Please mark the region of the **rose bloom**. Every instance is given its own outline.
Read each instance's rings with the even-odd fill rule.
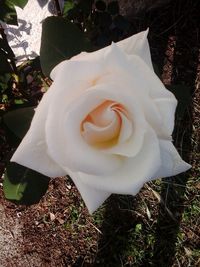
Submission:
[[[172,133],[174,126],[174,117],[177,101],[172,93],[165,88],[153,70],[147,36],[148,31],[144,31],[124,40],[92,53],[82,53],[57,65],[50,74],[54,82],[42,99],[37,108],[29,130],[14,154],[11,160],[51,177],[70,175],[82,196],[90,213],[96,210],[112,193],[135,195],[141,188],[145,182],[158,178],[172,176],[189,169],[190,165],[183,161],[172,143]]]

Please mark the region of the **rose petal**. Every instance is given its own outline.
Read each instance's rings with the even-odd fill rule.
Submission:
[[[95,87],[101,92],[97,93],[106,96],[116,102],[121,104],[126,110],[129,119],[126,119],[126,116],[122,114],[120,115],[122,120],[121,136],[125,136],[119,140],[115,146],[101,150],[105,153],[121,155],[131,157],[135,156],[139,151],[143,144],[144,134],[147,130],[149,126],[148,125],[145,120],[144,114],[139,103],[141,98],[136,99],[134,91],[127,87],[122,86],[120,91],[120,85],[116,84],[110,83],[110,79],[107,79],[106,83]],[[117,112],[119,112],[119,107]],[[125,141],[126,138],[126,143]]]
[[[111,107],[112,107],[113,103],[112,101],[104,101],[102,104],[90,112],[89,115],[94,124],[103,127],[108,126],[116,117],[116,115],[114,111],[113,111]]]
[[[119,112],[121,119],[122,123],[121,121],[121,127],[120,134],[118,139],[118,143],[121,144],[125,143],[131,136],[133,133],[133,123],[135,122],[133,122],[129,119],[121,112]]]
[[[132,137],[131,135],[130,139],[123,143],[118,143],[114,146],[110,148],[104,149],[101,150],[105,153],[112,154],[114,154],[129,157],[133,157],[137,155],[141,149],[143,144],[144,139],[144,135],[147,130],[145,128],[139,127],[137,128],[136,126],[136,128],[133,132]]]
[[[102,191],[94,188],[84,183],[79,179],[79,175],[78,173],[74,173],[73,176],[71,173],[71,176],[77,188],[81,194],[82,197],[88,209],[90,214],[91,214],[107,199],[111,194],[110,192]],[[73,178],[74,177],[76,178]]]
[[[47,117],[48,113],[49,101],[51,96],[51,92],[49,90],[43,97],[39,105],[36,110],[35,114],[31,123],[31,127],[22,141],[15,152],[11,160],[17,163],[37,171],[47,176],[51,177],[62,176],[66,175],[66,171],[61,168],[59,164],[58,164],[49,156],[48,149],[46,144],[45,131],[45,124]]]
[[[132,71],[135,74],[127,81],[133,86],[133,90],[137,96],[138,100],[144,111],[147,121],[155,130],[159,137],[169,139],[172,133],[174,126],[174,117],[177,101],[174,95],[168,90],[164,86],[154,73],[142,63],[140,58],[132,57],[130,63]],[[141,92],[137,92],[137,88],[141,88]],[[116,83],[120,85],[120,81]],[[142,78],[145,77],[145,79]]]
[[[186,171],[190,168],[191,168],[191,165],[182,160],[176,149],[172,143],[171,141],[164,140],[160,140],[159,143],[160,143],[161,159],[161,166],[157,172],[156,171],[155,178],[156,178],[173,176]]]
[[[141,150],[135,157],[131,158],[127,158],[123,165],[120,169],[116,171],[112,174],[101,176],[97,176],[83,173],[79,173],[81,181],[86,184],[99,190],[106,191],[111,193],[124,194],[135,194],[139,191],[143,184],[154,176],[156,172],[159,168],[161,163],[160,160],[160,151],[159,147],[158,140],[154,132],[150,130],[149,132],[145,134],[144,143]],[[74,181],[76,178],[74,175]]]
[[[125,68],[131,70],[133,74],[129,76],[133,81],[138,82],[139,87],[135,87],[138,89],[138,88],[143,91],[142,92],[147,94],[152,98],[154,99],[159,98],[166,98],[173,99],[175,98],[173,94],[168,90],[165,87],[159,78],[155,75],[154,71],[149,68],[143,61],[139,56],[134,55],[128,57],[129,65],[129,66]]]
[[[82,122],[87,115],[98,106],[105,101],[104,97],[107,99],[108,94],[102,91],[93,89],[93,90],[88,91],[66,107],[64,98],[60,98],[59,95],[55,94],[54,99],[55,103],[59,101],[59,105],[53,105],[49,111],[49,112],[46,124],[46,138],[49,152],[53,159],[64,167],[68,167],[73,171],[81,171],[87,173],[102,175],[112,172],[120,167],[122,163],[122,159],[118,156],[108,155],[99,152],[99,150],[94,148],[86,143],[81,133],[81,126]]]
[[[118,116],[115,116],[115,117],[111,123],[107,126],[103,127],[97,126],[91,123],[87,122],[85,122],[83,126],[84,130],[82,134],[87,143],[92,145],[101,145],[101,143],[106,142],[108,142],[117,137],[118,134],[120,130],[120,121]]]
[[[170,136],[172,134],[174,127],[175,116],[175,112],[177,104],[177,99],[176,101],[175,97],[172,99],[158,99],[160,98],[155,99],[155,102],[158,109],[161,117],[162,119],[162,130],[163,134],[161,135],[166,135]]]
[[[147,37],[149,30],[148,28],[146,31],[143,31],[130,37],[123,40],[117,43],[117,46],[121,48],[126,54],[131,55],[138,55],[148,66],[149,67],[153,70],[152,62],[151,57],[149,45]]]
[[[136,34],[130,37],[116,43],[116,46],[125,54],[130,56],[131,55],[136,55],[140,57],[148,66],[149,68],[153,70],[150,52],[150,50],[147,37],[148,33],[148,28],[147,30]],[[100,62],[104,56],[104,55],[110,48],[110,46],[108,46],[104,48],[91,53],[83,52],[71,58],[71,60],[76,61],[93,61]],[[59,72],[57,66],[59,66],[59,63],[53,70],[51,76],[51,77],[55,76],[55,72]]]
[[[57,84],[57,90],[65,92],[66,95],[68,92],[73,95],[74,90],[78,89],[79,92],[80,89],[84,90],[92,85],[95,81],[99,75],[103,75],[104,73],[103,67],[101,63],[102,60],[98,61],[99,62],[95,61],[91,62],[87,60],[81,61],[80,59],[79,61],[75,60],[65,60],[60,63],[53,69],[51,73],[51,77]],[[76,73],[76,79],[72,78]]]

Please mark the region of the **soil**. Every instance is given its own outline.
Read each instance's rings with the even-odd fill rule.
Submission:
[[[146,267],[150,266],[175,267],[199,266],[200,262],[197,257],[186,256],[193,250],[197,250],[199,246],[200,236],[197,217],[191,215],[190,221],[186,223],[182,220],[185,208],[189,206],[197,195],[191,187],[199,188],[199,181],[187,180],[199,175],[199,157],[200,132],[196,129],[200,126],[199,119],[200,95],[200,5],[199,1],[182,0],[174,0],[150,9],[143,9],[138,16],[134,10],[128,9],[128,18],[132,26],[132,34],[150,27],[149,39],[153,61],[155,63],[165,85],[182,85],[190,87],[191,104],[182,117],[177,119],[174,137],[176,146],[184,159],[193,165],[193,169],[186,175],[179,176],[175,179],[164,179],[160,187],[160,193],[156,194],[157,187],[155,183],[147,183],[136,197],[125,197],[113,195],[94,215],[90,216],[76,188],[68,177],[60,177],[51,180],[47,194],[41,199],[40,203],[28,207],[16,205],[4,199],[1,183],[0,194],[0,267],[8,267],[65,266],[69,267],[94,266],[109,266],[113,267],[124,266]],[[131,246],[130,240],[131,230],[142,223],[144,236],[151,228],[155,238],[153,246],[148,245],[142,259],[138,255],[134,258],[131,253],[127,252]],[[180,229],[184,235],[184,251],[178,252],[178,233]],[[142,251],[145,242],[140,238],[131,241],[136,242]],[[123,13],[126,8],[125,4],[130,6],[131,1],[122,2]],[[169,184],[175,184],[183,186],[178,190]],[[3,150],[9,150],[4,141]],[[143,204],[146,199],[147,207],[143,209]]]

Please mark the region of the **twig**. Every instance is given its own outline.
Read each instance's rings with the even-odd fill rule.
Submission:
[[[87,222],[97,230],[97,232],[98,232],[102,235],[104,234],[93,224],[88,220],[86,219]]]
[[[54,0],[57,13],[58,16],[61,16],[62,14],[59,2],[59,0]]]

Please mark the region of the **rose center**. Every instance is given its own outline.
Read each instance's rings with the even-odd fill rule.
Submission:
[[[89,113],[81,123],[81,133],[85,141],[89,144],[96,147],[101,148],[107,148],[112,146],[116,144],[120,139],[124,138],[121,136],[124,119],[125,120],[129,121],[128,116],[128,112],[122,104],[112,101],[106,100],[96,108]],[[125,137],[129,138],[129,134]]]

